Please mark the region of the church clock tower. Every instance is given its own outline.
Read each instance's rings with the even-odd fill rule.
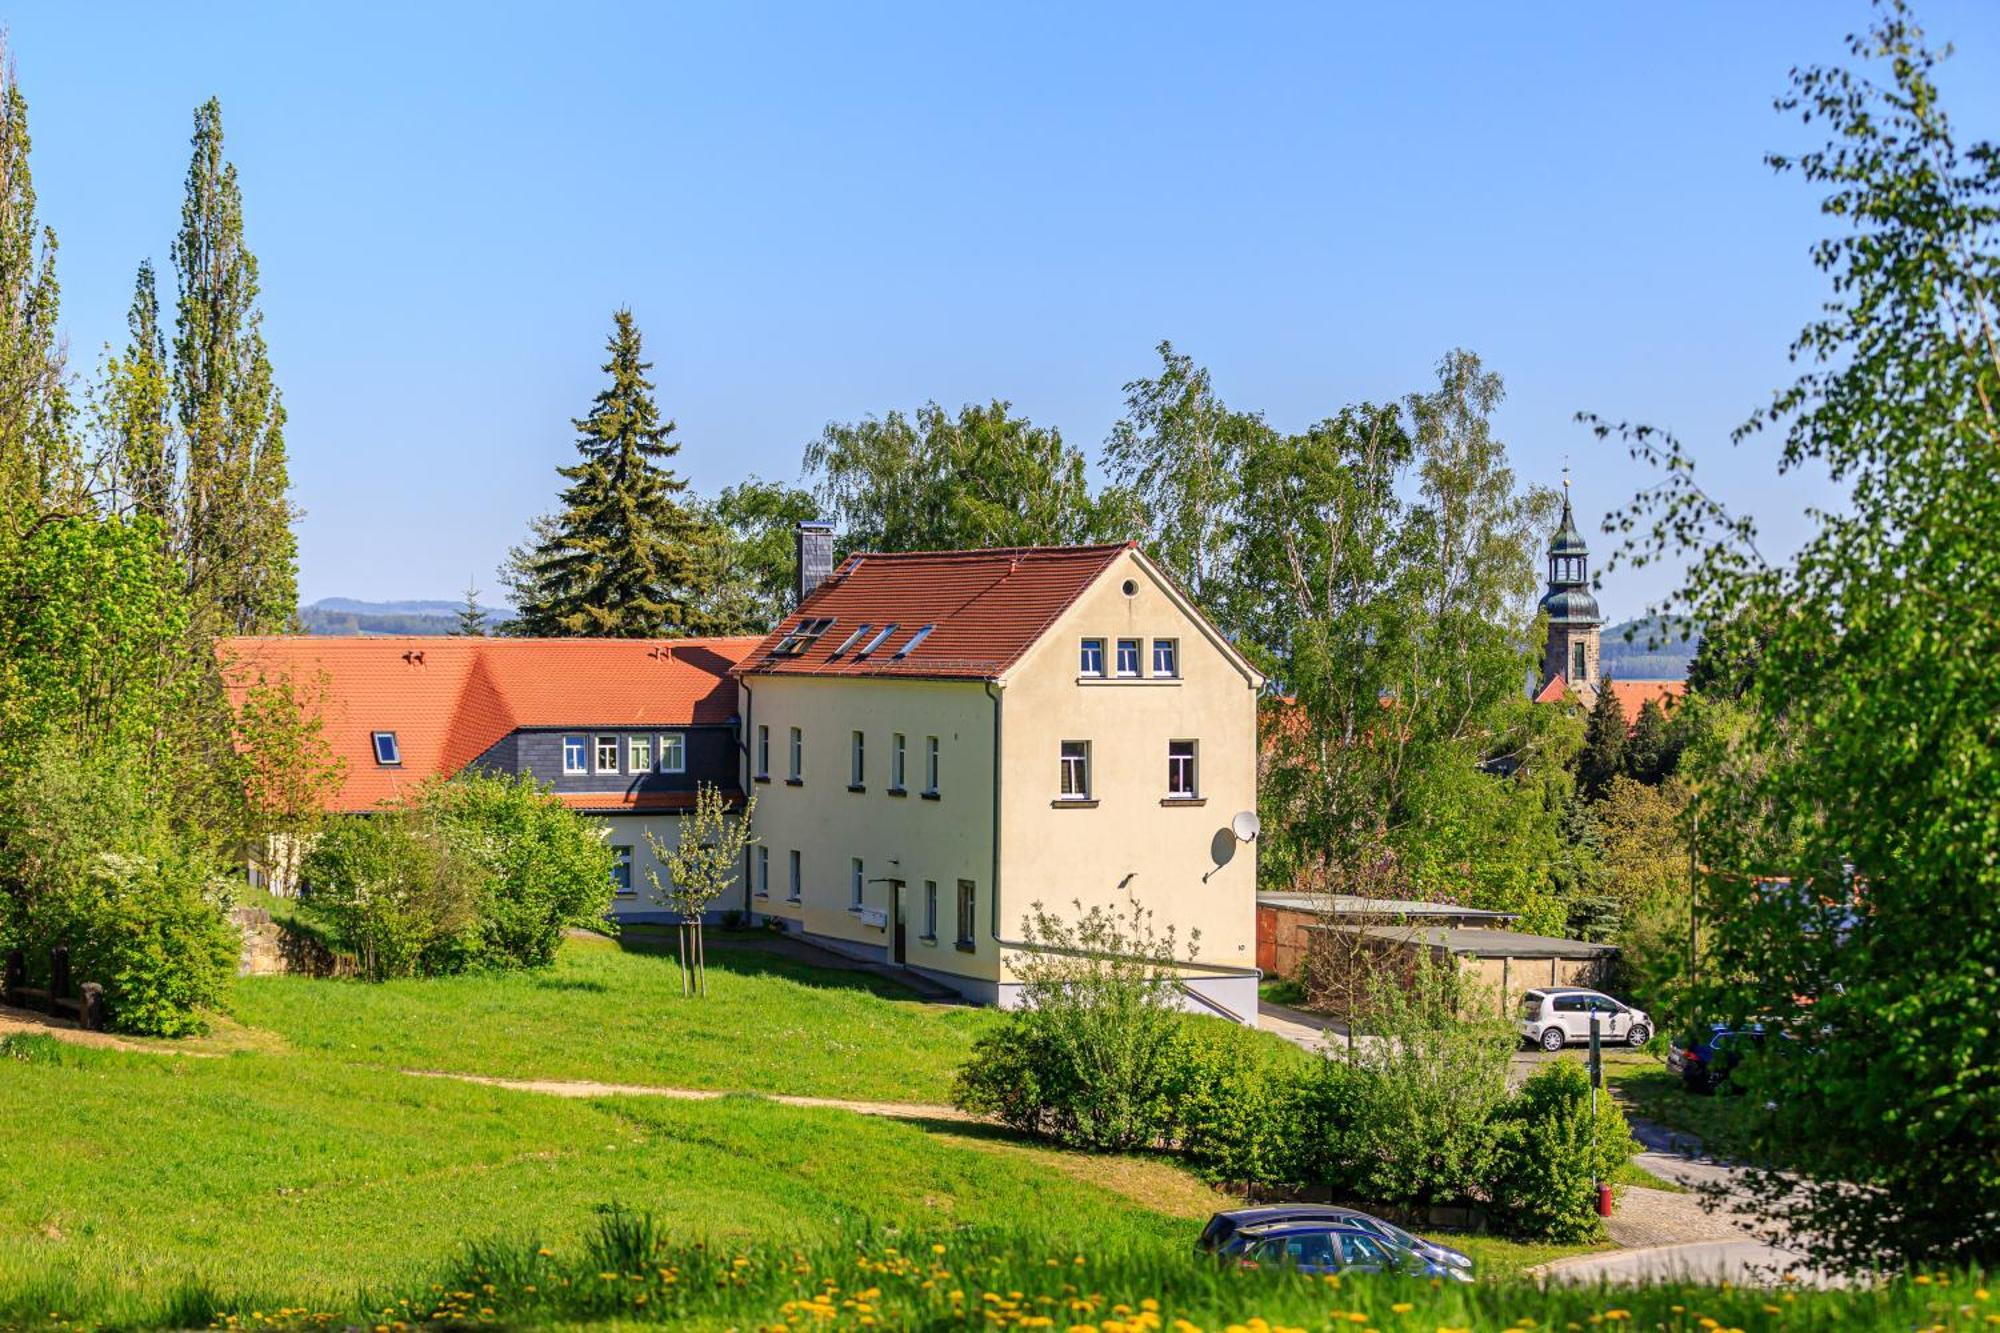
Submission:
[[[1539,605],[1549,619],[1542,669],[1543,686],[1558,678],[1564,679],[1571,695],[1589,701],[1599,685],[1599,641],[1602,619],[1598,604],[1589,586],[1587,545],[1573,518],[1569,493],[1570,480],[1565,474],[1561,523],[1548,548],[1548,588]]]

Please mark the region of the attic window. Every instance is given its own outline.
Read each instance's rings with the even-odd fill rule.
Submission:
[[[834,617],[819,617],[803,620],[772,649],[771,656],[801,656],[836,622]]]
[[[877,650],[894,632],[899,627],[894,622],[885,626],[858,651],[857,658],[865,657]]]
[[[831,656],[839,657],[846,653],[870,631],[871,625],[867,623],[862,623],[835,649]]]
[[[900,660],[908,656],[935,628],[935,624],[927,624],[920,628],[893,656],[893,660]]]
[[[400,766],[400,752],[397,736],[394,731],[374,731],[371,736],[376,761],[379,765],[387,767]]]

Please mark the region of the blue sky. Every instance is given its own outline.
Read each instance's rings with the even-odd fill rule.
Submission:
[[[1644,475],[1571,421],[1579,408],[1671,426],[1699,447],[1716,489],[1758,513],[1782,550],[1823,485],[1778,483],[1767,444],[1731,450],[1725,432],[1787,375],[1785,346],[1825,290],[1805,251],[1822,228],[1807,188],[1762,166],[1762,152],[1806,141],[1769,107],[1793,63],[1834,57],[1868,10],[1853,0],[1765,5],[960,5],[40,5],[9,13],[12,54],[30,100],[42,212],[56,228],[72,368],[87,374],[122,327],[134,266],[145,255],[167,268],[195,104],[219,95],[263,277],[267,333],[289,411],[303,596],[454,597],[471,576],[482,588],[531,515],[550,506],[577,416],[595,391],[611,309],[631,304],[647,336],[665,411],[679,421],[684,472],[706,491],[751,472],[788,479],[823,424],[917,404],[1002,397],[1094,452],[1163,336],[1209,365],[1226,398],[1298,428],[1350,402],[1423,388],[1440,353],[1467,345],[1508,380],[1500,427],[1522,472],[1553,482],[1568,455],[1589,516],[1628,497]],[[1961,48],[1945,79],[1963,133],[2000,133],[2000,5],[1930,0],[1924,21]],[[1633,614],[1669,587],[1667,572],[1637,571],[1606,586],[1607,612]]]

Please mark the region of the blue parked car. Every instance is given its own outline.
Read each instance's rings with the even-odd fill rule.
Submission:
[[[1475,1262],[1461,1251],[1418,1236],[1390,1222],[1355,1209],[1331,1205],[1294,1203],[1227,1210],[1212,1215],[1194,1246],[1198,1254],[1219,1253],[1239,1230],[1289,1223],[1306,1223],[1358,1229],[1388,1244],[1410,1252],[1435,1265],[1471,1275]]]
[[[1362,1228],[1317,1222],[1293,1222],[1238,1228],[1217,1252],[1220,1258],[1245,1268],[1280,1267],[1311,1275],[1385,1273],[1412,1277],[1471,1282],[1473,1277],[1464,1270],[1436,1263]]]
[[[1730,1089],[1729,1076],[1740,1062],[1745,1051],[1763,1046],[1766,1034],[1762,1023],[1751,1023],[1739,1029],[1716,1022],[1696,1032],[1670,1050],[1667,1061],[1670,1071],[1678,1073],[1687,1092],[1705,1094]]]

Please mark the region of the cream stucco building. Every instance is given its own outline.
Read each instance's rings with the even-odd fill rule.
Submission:
[[[1067,915],[1075,906],[1142,907],[1196,952],[1180,983],[1189,1006],[1254,1023],[1256,847],[1245,812],[1255,812],[1258,673],[1134,545],[855,555],[805,593],[796,611],[737,665],[748,787],[757,796],[745,907],[843,951],[908,967],[982,1002],[1009,1004],[1018,990],[1009,961],[1022,955],[1022,922],[1036,903]],[[829,534],[809,529],[801,535],[801,571],[826,568],[812,548]]]

